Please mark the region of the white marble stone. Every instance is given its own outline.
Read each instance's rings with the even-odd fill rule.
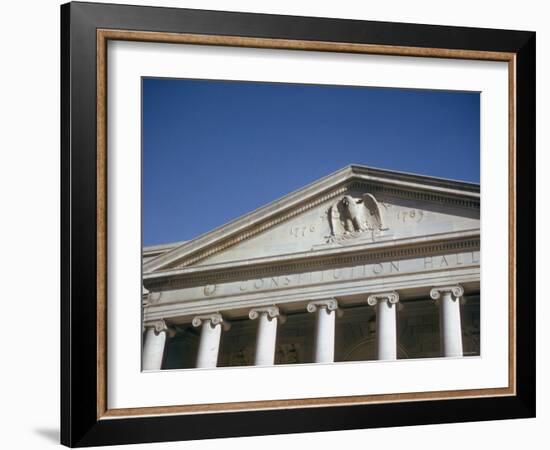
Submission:
[[[195,317],[192,322],[193,326],[197,327],[201,327],[201,333],[197,357],[196,368],[212,368],[217,366],[221,334],[222,332],[222,325],[224,322],[221,314],[215,313],[214,314],[199,316]]]
[[[142,370],[160,370],[162,366],[164,355],[168,329],[164,321],[157,321],[156,323],[146,326],[146,331],[142,359]]]
[[[442,356],[449,357],[463,357],[462,332],[460,310],[460,299],[464,292],[462,286],[457,285],[455,286],[435,287],[430,292],[430,296],[437,301],[439,307],[440,321],[440,336]]]
[[[273,365],[275,360],[275,354],[277,330],[277,326],[280,318],[282,318],[279,309],[275,306],[264,308],[255,308],[250,311],[249,318],[252,320],[258,319],[258,328],[256,340],[256,345],[254,363],[257,366],[264,366]]]
[[[368,304],[376,307],[376,338],[377,360],[393,360],[397,359],[397,331],[396,327],[397,311],[397,304],[399,300],[399,294],[396,292],[389,292],[387,293],[375,294],[368,296]]]
[[[335,322],[338,309],[338,302],[334,299],[313,301],[308,303],[307,308],[308,312],[316,314],[314,346],[314,355],[313,360],[317,363],[327,363],[334,362],[335,334]]]

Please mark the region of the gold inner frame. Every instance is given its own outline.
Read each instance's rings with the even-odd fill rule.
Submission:
[[[335,406],[429,400],[438,400],[483,397],[512,396],[516,394],[516,189],[515,183],[516,167],[515,131],[516,127],[516,53],[364,44],[241,37],[233,36],[186,34],[107,29],[97,29],[97,60],[97,219],[97,383],[97,419],[174,414],[188,414]],[[372,54],[399,56],[499,61],[508,63],[509,84],[509,143],[508,148],[509,220],[508,227],[509,267],[509,356],[508,387],[497,388],[440,391],[293,399],[186,405],[156,406],[133,408],[107,409],[107,293],[106,289],[107,271],[107,117],[107,44],[109,40],[191,44],[276,49]]]

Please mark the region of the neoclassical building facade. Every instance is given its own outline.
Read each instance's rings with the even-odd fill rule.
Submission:
[[[470,183],[351,165],[208,233],[189,241],[143,248],[143,370],[307,363],[430,357],[463,357],[479,355],[480,265],[479,185]]]

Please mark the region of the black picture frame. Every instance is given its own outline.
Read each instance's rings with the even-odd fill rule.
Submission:
[[[287,16],[75,2],[61,6],[61,354],[61,444],[73,447],[306,432],[535,417],[535,255],[535,32]],[[98,417],[98,389],[97,276],[98,270],[97,247],[97,95],[96,62],[98,29],[128,30],[362,44],[514,53],[516,57],[516,125],[515,129],[516,167],[514,182],[517,196],[516,221],[516,394],[510,396],[314,407],[221,413],[147,416],[110,419]]]

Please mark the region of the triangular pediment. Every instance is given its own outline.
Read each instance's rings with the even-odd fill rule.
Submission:
[[[370,168],[363,166],[349,166],[221,227],[187,242],[165,248],[144,261],[144,272],[148,273],[168,270],[250,261],[280,256],[309,255],[313,257],[319,252],[339,248],[343,250],[387,242],[388,245],[403,240],[479,229],[479,185],[469,183]]]

